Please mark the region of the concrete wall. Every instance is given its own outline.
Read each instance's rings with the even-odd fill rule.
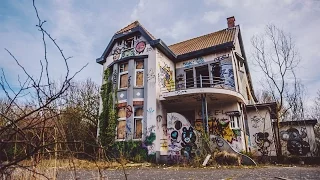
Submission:
[[[254,155],[258,156],[265,155],[272,156],[276,156],[275,140],[269,111],[267,108],[261,108],[257,109],[253,109],[247,110],[247,117],[248,129],[249,131],[247,132],[248,138],[248,144],[251,151]]]
[[[301,125],[298,125],[284,126],[280,128],[280,138],[282,154],[284,155],[291,156],[314,156],[316,151],[316,146],[314,130],[314,126],[309,124],[305,125],[302,122]]]

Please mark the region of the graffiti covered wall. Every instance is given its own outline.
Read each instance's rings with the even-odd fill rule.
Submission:
[[[242,128],[242,118],[241,114],[238,118],[239,118],[239,123],[240,123],[238,128],[231,128],[230,123],[230,115],[228,115],[228,112],[240,112],[240,110],[237,104],[238,103],[230,103],[226,104],[221,104],[213,106],[209,106],[208,109],[208,118],[209,116],[208,122],[210,135],[220,136],[221,137],[227,141],[232,147],[234,149],[238,151],[244,150],[245,146],[244,140],[244,136]],[[195,129],[200,130],[203,128],[202,119],[202,114],[201,109],[197,109],[196,114]]]
[[[248,145],[252,153],[257,156],[276,156],[276,150],[275,146],[274,135],[272,127],[272,123],[270,118],[270,114],[267,108],[262,109],[260,108],[259,110],[255,109],[248,109],[247,114],[248,131],[247,133]]]
[[[171,163],[176,163],[193,158],[198,148],[197,145],[197,136],[196,132],[187,119],[182,115],[178,113],[168,113],[167,116],[168,122],[167,126],[168,142],[168,162]]]
[[[285,126],[280,128],[280,135],[282,151],[283,155],[306,156],[314,156],[315,150],[316,152],[316,147],[314,133],[313,126],[311,125],[305,125],[301,124],[300,126],[296,125],[292,126]]]

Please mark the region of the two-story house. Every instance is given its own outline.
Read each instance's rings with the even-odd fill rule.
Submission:
[[[97,63],[103,65],[103,70],[109,68],[112,73],[110,77],[116,91],[117,98],[118,118],[115,137],[117,141],[130,140],[138,140],[144,142],[149,154],[156,154],[157,159],[163,158],[175,163],[182,158],[192,158],[201,147],[200,140],[203,132],[209,134],[212,141],[212,146],[219,148],[236,152],[251,151],[261,155],[276,155],[276,134],[273,125],[277,118],[274,108],[275,104],[260,104],[256,106],[256,98],[254,94],[250,73],[241,35],[240,26],[235,24],[235,18],[230,16],[227,20],[227,28],[212,33],[197,37],[168,46],[160,39],[154,38],[137,20],[115,33],[101,57],[97,59]]]

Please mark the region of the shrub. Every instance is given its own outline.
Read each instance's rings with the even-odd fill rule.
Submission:
[[[214,154],[214,159],[218,164],[225,165],[240,165],[240,157],[239,159],[238,155],[231,153],[225,152],[227,151],[221,151],[223,152],[218,152]]]

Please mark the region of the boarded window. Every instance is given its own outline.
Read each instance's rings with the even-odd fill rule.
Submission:
[[[140,60],[138,61],[136,61],[136,69],[144,69],[144,62]]]
[[[134,117],[135,115],[135,117],[139,116],[143,116],[143,108],[136,108],[135,111]]]
[[[136,86],[139,87],[143,87],[143,71],[137,71],[136,74]]]
[[[120,76],[120,87],[118,88],[127,88],[128,86],[128,74],[123,74],[121,75]]]
[[[126,108],[120,108],[118,111],[118,118],[126,118]]]
[[[142,119],[140,119],[136,118],[135,121],[135,139],[139,139],[142,138]]]
[[[122,63],[124,64],[120,64],[120,72],[123,72],[128,71],[128,63]]]
[[[137,139],[141,139],[142,137],[142,130],[143,114],[143,108],[141,107],[137,107],[136,109],[135,107],[134,118],[134,138]]]
[[[126,121],[124,120],[120,121],[118,121],[117,128],[117,139],[125,139],[125,133]]]
[[[144,83],[144,61],[142,60],[138,60],[136,61],[135,62],[135,78],[136,76],[135,82],[135,86],[138,87],[143,87]]]

